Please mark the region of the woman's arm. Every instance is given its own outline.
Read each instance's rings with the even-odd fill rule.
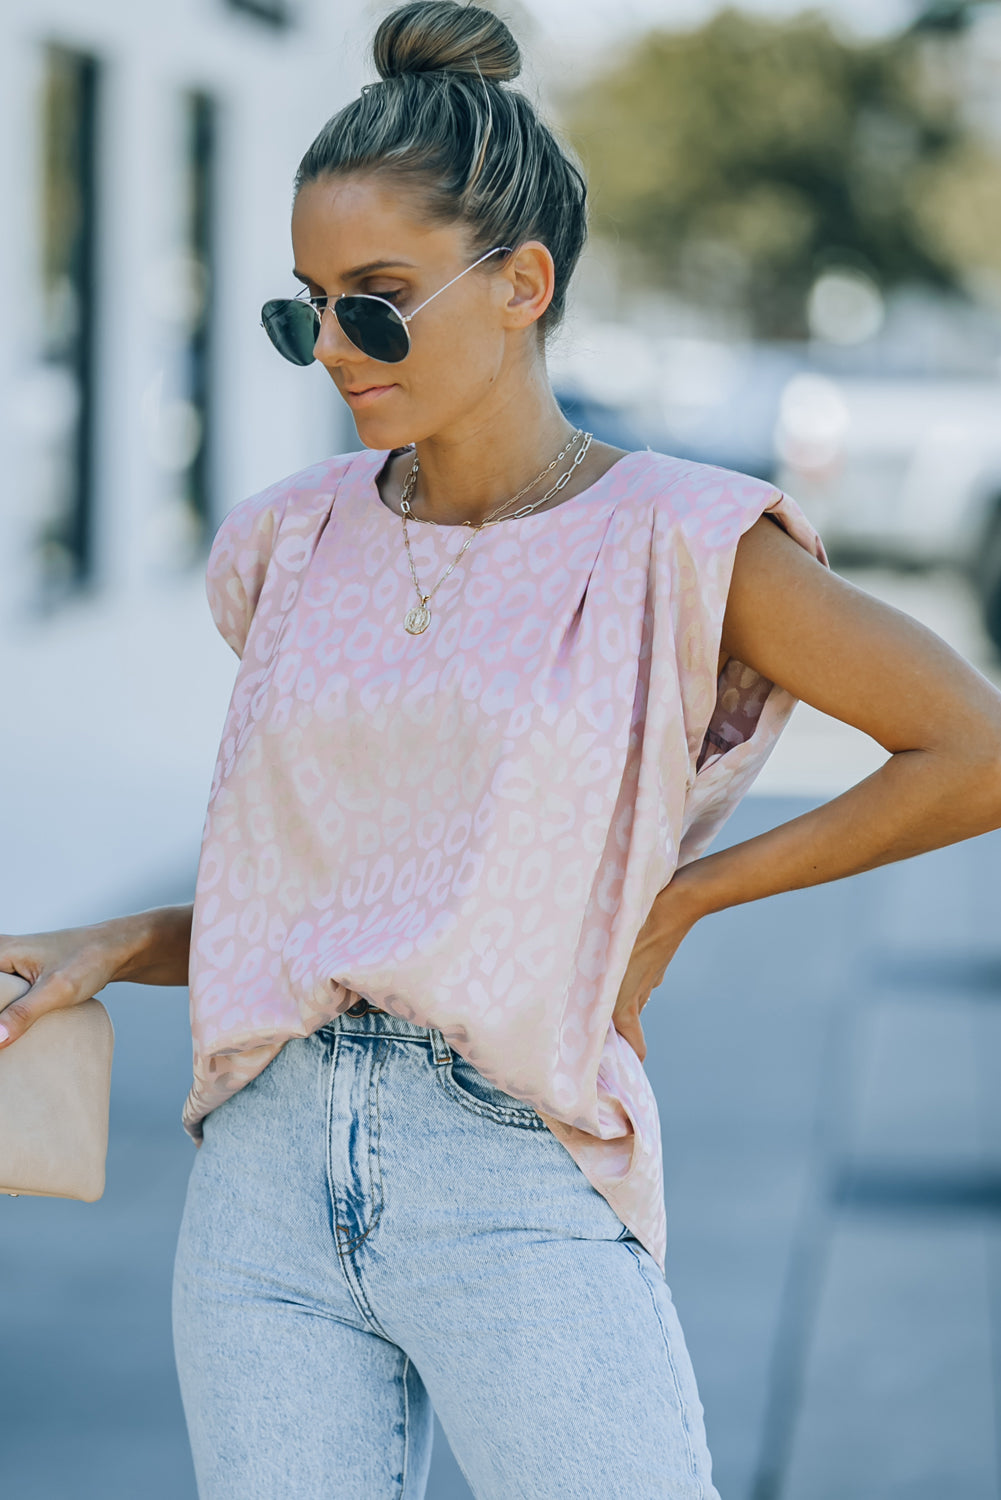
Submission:
[[[646,1054],[638,1015],[688,930],[704,915],[774,894],[839,879],[1001,827],[1001,694],[959,654],[925,626],[831,572],[764,514],[741,538],[736,551],[722,631],[723,650],[810,705],[865,732],[891,753],[882,767],[835,799],[763,834],[680,867],[654,901],[630,960],[615,1007],[614,1024],[643,1058]]]
[[[834,800],[758,837],[685,866],[679,871],[701,915],[768,895],[838,879],[1001,827],[1001,694],[960,655],[925,626],[832,573],[765,516],[760,518],[738,544],[721,636],[727,652],[824,713],[859,728],[891,753],[884,766]]]
[[[188,984],[190,945],[193,905],[189,903],[151,909],[137,914],[111,919],[97,926],[116,961],[116,970],[112,976],[112,980],[174,986]]]
[[[140,983],[181,986],[188,983],[188,960],[191,932],[192,904],[156,908],[81,927],[17,936],[0,936],[0,971],[22,976],[32,987],[0,1012],[0,1046],[11,1045],[44,1012],[75,1005],[99,992],[109,982],[127,980]]]

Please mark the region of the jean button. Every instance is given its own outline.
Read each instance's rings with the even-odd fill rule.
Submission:
[[[369,1008],[368,1003],[365,999],[361,999],[347,1010],[346,1014],[350,1015],[359,1016],[366,1014]]]

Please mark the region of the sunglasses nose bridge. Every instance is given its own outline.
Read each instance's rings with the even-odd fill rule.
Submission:
[[[319,316],[316,340],[314,346],[314,357],[328,367],[364,357],[364,353],[349,336],[337,315],[337,305],[340,299],[331,297]]]
[[[301,299],[279,299],[265,304],[262,310],[262,320],[272,342],[283,356],[299,366],[318,360],[329,368],[361,357],[385,364],[398,364],[410,351],[409,320],[390,304],[372,296],[341,296],[325,300],[321,308]],[[336,319],[324,319],[324,314],[332,308]],[[329,327],[336,320],[337,334]]]

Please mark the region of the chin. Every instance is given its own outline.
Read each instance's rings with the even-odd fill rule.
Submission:
[[[368,448],[375,450],[392,450],[408,446],[413,440],[412,433],[404,430],[400,421],[377,420],[373,417],[366,420],[367,414],[362,411],[353,414],[356,428],[360,441]]]

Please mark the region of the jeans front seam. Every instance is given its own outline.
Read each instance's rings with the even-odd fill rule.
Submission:
[[[328,1195],[328,1207],[331,1235],[337,1248],[337,1196],[334,1181],[332,1150],[333,1103],[338,1045],[337,1035],[332,1035],[330,1039],[328,1062],[327,1095],[325,1118],[325,1136],[324,1147]]]
[[[347,1259],[364,1240],[381,1217],[383,1194],[380,1162],[379,1194],[379,1209],[363,1233],[346,1245],[340,1242],[337,1226],[337,1195],[333,1171],[332,1144],[333,1103],[340,1037],[334,1036],[330,1051],[329,1076],[327,1099],[325,1152],[330,1222],[337,1259],[348,1285],[352,1299],[373,1330],[383,1337],[388,1337],[374,1314],[356,1273],[353,1277],[347,1266]]]
[[[373,1065],[370,1078],[370,1116],[374,1121],[374,1150],[375,1170],[378,1182],[378,1203],[373,1202],[373,1218],[366,1235],[379,1223],[384,1208],[385,1194],[380,1146],[381,1142],[381,1112],[380,1089],[382,1073],[392,1046],[387,1039],[380,1047],[377,1061]],[[370,1159],[374,1151],[370,1145]]]
[[[342,1246],[339,1241],[339,1249],[343,1249],[346,1254],[352,1254],[365,1240],[379,1223],[384,1205],[384,1188],[382,1176],[381,1159],[378,1148],[379,1144],[381,1123],[379,1115],[378,1086],[382,1070],[389,1052],[389,1045],[386,1041],[379,1049],[377,1061],[372,1062],[369,1084],[369,1103],[370,1121],[373,1117],[373,1101],[375,1106],[375,1157],[377,1173],[372,1175],[373,1191],[373,1209],[372,1218],[362,1233]],[[378,1202],[376,1203],[374,1189],[378,1181]],[[370,1144],[370,1171],[372,1153]]]
[[[399,1494],[400,1500],[404,1500],[406,1494],[408,1473],[409,1451],[409,1410],[407,1377],[410,1364],[410,1355],[405,1355],[402,1378],[403,1384],[403,1423],[404,1427],[403,1440],[403,1455],[401,1485]]]
[[[689,1466],[692,1477],[698,1487],[698,1500],[704,1500],[705,1490],[697,1468],[688,1417],[688,1409],[682,1393],[668,1334],[663,1322],[653,1289],[646,1274],[640,1255],[629,1244],[628,1248],[635,1258],[638,1271],[648,1291],[661,1332],[684,1430]]]

